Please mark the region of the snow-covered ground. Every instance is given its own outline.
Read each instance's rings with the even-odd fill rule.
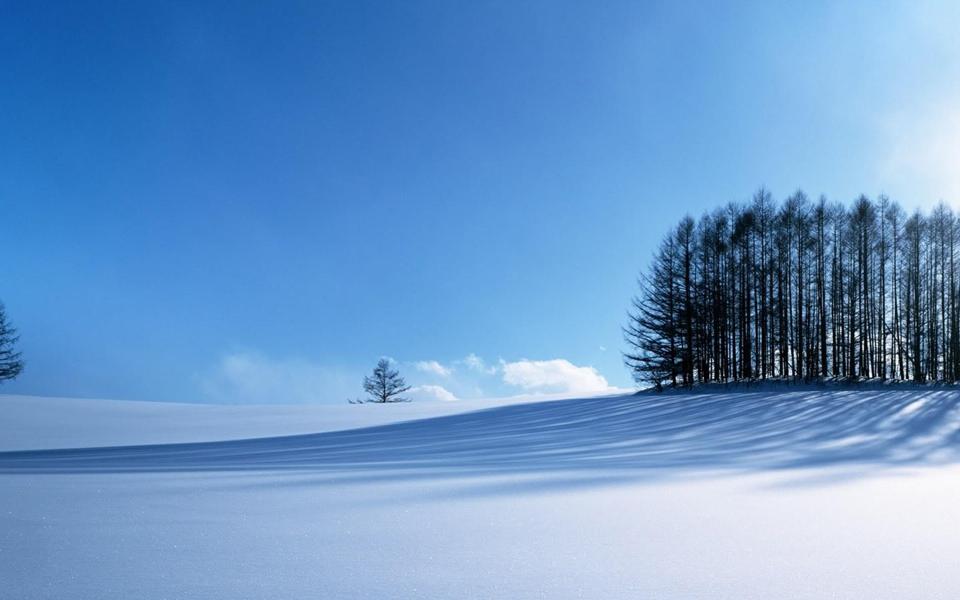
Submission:
[[[960,529],[956,517],[960,499],[960,392],[900,389],[892,391],[778,391],[630,396],[523,403],[509,402],[482,410],[453,403],[394,406],[220,407],[18,398],[0,399],[0,408],[17,415],[0,423],[0,516],[0,598],[377,598],[960,598]]]
[[[227,405],[37,397],[0,395],[0,451],[17,450],[176,443],[290,435],[334,431],[465,412],[512,404],[554,399],[549,395],[443,402],[350,405],[346,403],[331,405]]]

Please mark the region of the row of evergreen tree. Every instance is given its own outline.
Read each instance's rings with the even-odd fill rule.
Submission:
[[[663,239],[648,271],[640,275],[640,292],[633,300],[625,333],[628,349],[624,359],[638,382],[657,386],[777,378],[873,378],[923,381],[960,379],[960,259],[960,221],[943,202],[926,216],[918,211],[909,215],[883,195],[874,200],[861,196],[848,207],[825,198],[811,202],[801,190],[779,203],[763,188],[748,203],[734,203],[694,220],[687,216]]]

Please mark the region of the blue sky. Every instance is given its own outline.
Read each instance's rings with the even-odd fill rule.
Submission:
[[[28,369],[2,393],[213,402],[341,401],[360,394],[360,379],[380,355],[393,357],[424,397],[477,397],[532,392],[578,392],[631,385],[620,358],[622,321],[636,278],[662,234],[681,217],[749,196],[762,183],[780,198],[798,188],[842,200],[884,192],[908,207],[960,200],[960,12],[948,3],[596,3],[553,2],[7,3],[0,4],[0,250],[0,295],[19,330]]]

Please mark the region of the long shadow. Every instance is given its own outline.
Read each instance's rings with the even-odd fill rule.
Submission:
[[[339,432],[218,442],[10,452],[0,453],[0,474],[236,471],[297,471],[321,474],[329,480],[435,479],[498,474],[555,475],[567,481],[613,478],[647,478],[673,472],[706,469],[767,470],[829,465],[888,466],[957,460],[960,443],[960,392],[950,391],[818,391],[727,393],[688,395],[635,395],[555,401],[502,407],[462,414]]]

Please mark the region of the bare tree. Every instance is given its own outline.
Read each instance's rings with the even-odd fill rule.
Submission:
[[[364,389],[370,396],[369,402],[380,403],[405,402],[410,401],[399,396],[411,389],[397,370],[392,368],[389,359],[381,358],[373,371],[373,375],[364,377]]]
[[[629,348],[623,357],[638,383],[684,385],[714,381],[784,378],[836,377],[960,381],[960,280],[957,276],[960,219],[943,203],[930,214],[905,217],[903,210],[883,195],[875,201],[862,195],[847,207],[821,199],[812,204],[800,190],[779,204],[762,188],[749,203],[730,203],[695,220],[685,217],[664,239],[648,272],[640,276],[640,293],[634,298],[624,333]]]

